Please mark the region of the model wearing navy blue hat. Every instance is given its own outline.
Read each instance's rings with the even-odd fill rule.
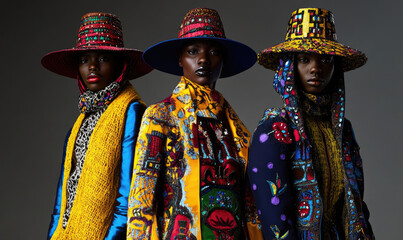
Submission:
[[[127,239],[263,239],[250,190],[245,178],[250,134],[231,107],[221,94],[214,89],[218,78],[233,76],[253,66],[256,60],[256,54],[252,49],[241,43],[226,39],[219,15],[214,9],[198,8],[187,13],[180,29],[179,38],[158,43],[144,52],[143,58],[147,64],[161,71],[181,76],[181,80],[170,96],[161,102],[150,106],[144,114],[137,144],[129,202]]]
[[[195,12],[190,12],[186,15],[182,24],[181,25],[178,38],[163,41],[152,46],[143,52],[143,58],[147,64],[158,70],[172,74],[182,76],[183,74],[182,68],[178,64],[179,54],[184,44],[193,39],[201,39],[211,40],[219,44],[223,49],[224,58],[222,70],[220,78],[224,78],[232,76],[242,72],[248,69],[254,65],[256,61],[256,54],[254,50],[242,43],[232,40],[226,38],[221,20],[218,14],[214,11],[216,10],[206,9],[213,12],[209,15],[205,15],[201,18],[200,16],[195,16]],[[206,10],[203,14],[207,12]]]

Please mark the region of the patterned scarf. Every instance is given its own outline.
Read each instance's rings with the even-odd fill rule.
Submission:
[[[301,108],[303,112],[312,116],[317,116],[317,117],[321,116],[326,117],[330,115],[331,97],[331,96],[327,94],[321,95],[317,95],[304,92],[302,92],[301,97]]]
[[[197,116],[206,117],[211,117],[217,119],[217,117],[222,110],[224,106],[225,101],[223,96],[219,92],[214,89],[212,89],[207,86],[202,86],[194,83],[184,77],[183,78],[183,82],[188,86],[185,86],[189,89],[192,100],[193,107],[196,111]]]
[[[198,85],[193,83],[184,77],[182,77],[180,82],[174,90],[171,98],[175,103],[175,110],[173,111],[177,118],[184,122],[183,124],[178,124],[178,126],[187,126],[191,129],[197,130],[196,123],[196,116],[217,118],[218,114],[222,111],[222,114],[225,114],[233,133],[235,143],[238,150],[242,152],[240,156],[247,156],[247,150],[249,143],[250,136],[249,132],[240,120],[232,108],[222,95],[217,91],[208,87]],[[197,159],[196,155],[192,154],[191,159]],[[194,148],[193,142],[188,148]],[[189,107],[189,101],[193,101]]]
[[[343,209],[343,205],[337,205],[338,201],[343,199],[344,183],[345,172],[343,166],[341,155],[341,151],[333,135],[329,118],[330,114],[331,100],[330,95],[316,95],[303,92],[301,95],[301,107],[304,112],[305,129],[312,145],[311,156],[314,164],[315,178],[317,178],[323,204],[322,227],[322,239],[337,239],[338,234],[344,236],[344,231],[341,230],[343,225],[346,226],[341,216]]]
[[[88,90],[81,94],[79,98],[78,109],[79,107],[80,112],[85,113],[97,112],[107,107],[119,93],[119,92],[121,88],[121,84],[118,82],[114,81],[107,86],[103,89],[95,92],[90,90]]]
[[[125,62],[121,73],[118,78],[103,89],[95,92],[88,89],[83,82],[81,78],[80,74],[78,74],[77,79],[78,87],[79,85],[80,94],[78,106],[80,112],[85,113],[96,112],[107,107],[119,93],[120,89],[126,85],[127,81],[125,77],[127,74],[127,63]]]

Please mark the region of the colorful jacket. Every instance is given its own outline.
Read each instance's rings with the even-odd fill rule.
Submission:
[[[200,198],[202,189],[201,182],[202,175],[201,170],[201,155],[205,153],[199,147],[198,133],[199,116],[216,119],[218,117],[207,109],[199,109],[197,106],[208,98],[222,99],[223,107],[212,104],[213,108],[218,107],[222,108],[223,115],[227,118],[236,148],[238,159],[235,160],[237,167],[241,167],[242,172],[245,172],[249,142],[249,133],[230,106],[217,91],[213,90],[211,94],[204,92],[196,104],[192,92],[192,83],[183,77],[181,81],[174,90],[172,95],[160,103],[150,106],[146,111],[143,117],[138,140],[129,202],[128,221],[128,239],[202,239],[201,228],[203,203]],[[252,214],[253,208],[250,204],[251,200],[245,210],[246,218],[241,219],[246,230],[247,226],[251,239],[259,239],[260,231],[256,220],[257,216]],[[226,234],[231,235],[230,222],[223,218],[215,223],[217,228]],[[214,173],[211,180],[219,181],[224,179],[214,179]],[[211,199],[214,203],[217,199]],[[224,176],[225,179],[231,176]]]
[[[267,109],[254,134],[250,150],[248,170],[250,180],[264,235],[266,239],[321,239],[322,200],[312,161],[310,144],[304,130],[304,123],[302,118],[298,92],[294,83],[293,59],[281,60],[274,81],[274,87],[284,100],[284,108],[271,108]],[[336,85],[332,94],[332,127],[334,135],[340,150],[344,169],[344,216],[346,224],[348,239],[374,239],[371,227],[368,221],[369,215],[366,205],[363,201],[363,194],[364,186],[362,164],[358,145],[355,140],[351,124],[344,116],[344,81],[343,74],[337,77]]]
[[[106,206],[107,207],[106,218],[101,220],[106,226],[106,232],[101,233],[102,237],[97,237],[103,239],[125,239],[126,235],[127,211],[127,202],[132,173],[135,145],[142,115],[145,109],[145,105],[141,101],[134,89],[129,83],[111,103],[98,121],[96,128],[91,136],[91,140],[100,137],[106,139],[110,139],[105,135],[102,127],[108,127],[108,120],[118,123],[117,130],[110,129],[112,134],[116,134],[116,138],[120,142],[114,147],[117,154],[113,161],[109,163],[108,169],[104,170],[109,172],[110,178],[114,179],[115,185],[112,189],[117,191],[111,194],[112,201],[106,201],[111,203],[110,208]],[[72,156],[68,152],[73,150],[73,147],[69,147],[68,143],[74,143],[73,135],[76,135],[84,114],[81,114],[72,130],[67,135],[64,147],[62,164],[62,168],[59,180],[54,208],[48,234],[48,239],[51,239],[58,227],[61,229],[62,216],[65,208],[62,203],[66,196],[65,190],[66,173],[70,172],[72,158],[66,159],[66,156]],[[59,236],[64,239],[79,239],[74,234]],[[87,184],[85,182],[81,183],[80,181],[87,181],[80,177],[79,183],[79,187]],[[81,226],[85,235],[85,229],[86,225],[83,221]],[[79,204],[79,197],[77,194],[74,204]],[[87,153],[96,146],[90,144]],[[95,175],[85,178],[89,180],[95,177]],[[84,164],[84,169],[88,169],[91,167]],[[81,237],[81,240],[90,236],[90,233],[85,237]],[[72,212],[73,210],[77,206],[73,205]],[[121,119],[115,119],[119,116]],[[97,126],[102,123],[103,126]]]

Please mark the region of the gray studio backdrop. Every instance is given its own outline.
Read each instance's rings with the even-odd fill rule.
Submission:
[[[59,76],[44,69],[40,63],[40,58],[49,51],[73,47],[82,15],[91,11],[105,11],[117,14],[122,22],[126,47],[144,49],[158,42],[176,37],[184,14],[190,9],[197,7],[210,7],[219,10],[227,37],[245,43],[257,51],[279,43],[284,40],[287,23],[292,11],[300,7],[320,7],[332,10],[335,16],[336,30],[340,42],[365,52],[370,60],[364,67],[345,74],[346,82],[347,116],[352,122],[364,161],[365,179],[365,198],[371,213],[371,222],[378,239],[398,239],[402,212],[402,182],[400,173],[403,163],[399,152],[403,147],[400,139],[403,134],[402,127],[401,91],[403,84],[401,77],[402,39],[401,21],[402,1],[380,1],[305,1],[301,0],[255,1],[250,0],[180,1],[83,1],[73,0],[69,1],[6,1],[2,2],[0,77],[2,88],[0,99],[1,124],[0,199],[0,239],[45,239],[53,206],[58,177],[60,173],[62,148],[66,132],[71,128],[78,114],[77,105],[78,90],[75,80]],[[257,64],[249,70],[231,78],[219,80],[217,87],[235,109],[250,131],[254,130],[265,108],[281,105],[280,98],[272,88],[273,73]],[[132,82],[147,104],[151,104],[163,99],[171,93],[180,78],[154,70],[149,74]]]

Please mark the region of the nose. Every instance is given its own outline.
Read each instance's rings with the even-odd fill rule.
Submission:
[[[313,74],[318,74],[322,72],[322,70],[320,60],[316,59],[312,59],[311,62],[310,73]]]
[[[91,59],[89,60],[89,64],[88,66],[90,71],[100,70],[99,69],[99,65],[98,61],[94,60],[95,59]]]
[[[210,57],[208,52],[201,52],[200,55],[200,59],[199,57],[198,64],[201,65],[208,65],[210,64],[210,60],[209,57]]]

